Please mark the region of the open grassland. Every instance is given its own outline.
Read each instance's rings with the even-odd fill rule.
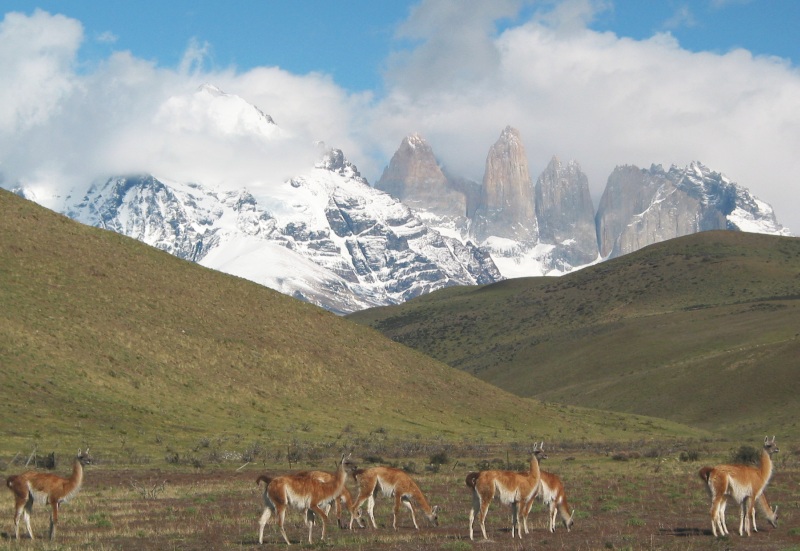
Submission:
[[[722,432],[734,438],[756,436],[774,426],[784,434],[799,438],[797,381],[800,377],[800,239],[731,232],[705,232],[654,245],[622,257],[558,278],[524,278],[481,287],[445,289],[397,306],[372,309],[352,314],[349,318],[376,328],[389,337],[516,394],[553,402],[663,417],[681,423]]]
[[[391,340],[376,331],[246,281],[199,267],[114,233],[86,227],[0,190],[0,409],[0,475],[9,476],[55,451],[58,474],[68,474],[71,453],[88,445],[99,464],[88,467],[83,491],[63,509],[56,543],[45,542],[48,512],[37,504],[32,522],[38,541],[11,542],[12,497],[2,489],[0,547],[39,549],[256,549],[261,499],[254,482],[257,475],[312,468],[331,470],[341,451],[351,451],[361,466],[387,462],[412,471],[433,504],[442,506],[441,525],[416,532],[403,511],[398,532],[387,529],[391,512],[385,499],[378,499],[379,530],[342,531],[330,525],[327,548],[461,550],[477,548],[630,549],[800,549],[799,453],[791,439],[798,404],[791,370],[777,365],[769,373],[748,371],[747,354],[723,365],[735,376],[752,374],[737,383],[758,399],[744,400],[725,385],[707,400],[720,410],[715,422],[696,428],[664,419],[689,406],[681,377],[663,379],[664,365],[644,377],[612,371],[611,380],[621,377],[630,392],[616,394],[620,403],[641,392],[650,400],[664,399],[654,418],[518,397]],[[514,281],[480,289],[453,289],[431,297],[429,301],[477,300],[489,319],[505,311],[505,322],[483,333],[481,316],[448,306],[448,313],[407,310],[417,323],[427,315],[443,326],[442,346],[487,358],[494,354],[517,366],[500,334],[504,328],[519,332],[527,323],[517,317],[540,300],[550,304],[554,333],[540,342],[562,342],[561,354],[576,353],[600,331],[562,313],[580,310],[583,297],[600,295],[592,285],[628,293],[628,283],[611,279]],[[493,503],[487,523],[493,543],[469,542],[467,522],[471,498],[463,482],[466,471],[484,468],[525,469],[531,444],[544,439],[550,457],[543,467],[562,476],[576,514],[576,529],[549,534],[540,506],[532,515],[533,533],[512,544],[508,509]],[[781,526],[774,530],[761,521],[762,531],[750,538],[711,538],[706,493],[696,473],[701,465],[723,461],[742,443],[758,444],[766,433],[776,433],[782,449],[767,496],[781,507]],[[743,319],[742,328],[758,318],[759,337],[744,331],[719,347],[742,346],[752,353],[777,350],[773,343],[787,342],[784,361],[797,365],[790,334],[771,314],[794,313],[794,295],[775,283],[770,300],[717,303],[710,292],[703,306],[679,293],[666,310],[676,315],[736,307],[763,317]],[[631,315],[634,300],[613,303],[590,314],[615,326],[633,319],[667,322],[667,312]],[[553,384],[544,372],[521,372],[516,384],[521,387]],[[306,541],[300,513],[290,511],[288,531],[294,543]],[[562,374],[612,393],[614,384],[567,371]],[[753,433],[724,443],[712,431],[742,429]],[[607,350],[588,346],[578,358],[588,366]],[[449,316],[462,320],[473,334],[459,341]],[[687,317],[670,322],[703,334],[710,321],[689,325]],[[282,548],[280,534],[270,526],[264,548]],[[645,324],[610,342],[623,348]],[[480,338],[497,344],[478,355]],[[781,240],[773,268],[787,254]],[[740,412],[750,412],[749,426],[736,419]],[[710,362],[719,355],[712,346],[704,357]],[[673,346],[671,354],[676,363],[682,347]],[[692,354],[681,360],[696,369]],[[559,295],[561,285],[577,295]],[[688,347],[693,332],[681,335]],[[574,339],[559,336],[566,327]],[[531,310],[531,324],[542,311]]]
[[[431,470],[429,456],[397,459],[387,455],[379,460],[409,469],[432,505],[440,505],[439,527],[433,527],[418,513],[419,533],[414,529],[405,507],[401,511],[396,532],[391,529],[391,507],[387,498],[377,497],[375,514],[379,529],[340,530],[331,519],[326,544],[318,544],[319,529],[314,530],[315,548],[375,551],[385,550],[456,551],[473,549],[654,550],[762,550],[791,551],[800,549],[800,449],[781,443],[781,452],[775,458],[775,474],[766,492],[772,506],[779,505],[779,528],[773,528],[759,515],[759,531],[748,538],[734,534],[721,538],[712,537],[708,512],[710,501],[697,473],[701,466],[727,461],[739,443],[689,440],[681,442],[591,443],[544,444],[550,456],[541,467],[562,477],[570,505],[576,510],[574,528],[568,533],[560,523],[552,535],[547,529],[547,515],[539,503],[528,516],[531,533],[513,542],[510,533],[510,509],[494,501],[487,517],[488,542],[483,542],[478,529],[474,543],[468,538],[468,515],[472,497],[463,482],[466,471],[482,468],[523,468],[528,458],[523,445],[504,447],[451,447],[436,456],[446,460]],[[257,545],[257,522],[263,505],[254,479],[264,471],[275,474],[306,468],[333,470],[336,453],[313,461],[287,465],[286,458],[265,460],[244,466],[224,461],[197,470],[170,465],[128,466],[101,463],[87,468],[84,490],[63,508],[56,543],[46,542],[48,511],[36,505],[32,522],[37,541],[13,542],[11,494],[4,491],[0,509],[0,549],[33,549],[70,551],[81,549],[134,550],[283,549],[285,545],[276,526],[268,525],[263,546]],[[301,513],[292,509],[287,515],[286,530],[292,542],[308,548]],[[728,527],[737,527],[738,512],[732,503],[728,508]],[[353,458],[363,466],[371,464],[356,452]],[[9,464],[5,474],[20,468]]]
[[[203,461],[208,442],[225,442],[241,456],[257,448],[323,447],[376,434],[422,441],[477,441],[500,442],[533,434],[550,439],[564,433],[575,439],[622,439],[663,435],[701,437],[705,432],[653,418],[619,416],[611,419],[601,411],[572,407],[554,407],[510,394],[388,339],[376,331],[248,281],[200,267],[113,232],[84,226],[0,189],[0,380],[2,384],[0,458],[37,450],[65,453],[89,446],[123,461],[136,462],[140,456],[167,457],[185,465]]]

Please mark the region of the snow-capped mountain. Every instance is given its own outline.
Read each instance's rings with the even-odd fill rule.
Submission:
[[[559,275],[635,250],[650,244],[700,231],[723,229],[782,235],[790,235],[776,220],[771,207],[753,196],[748,190],[696,161],[683,169],[672,166],[668,172],[656,166],[647,171],[631,166],[617,167],[610,176],[596,214],[593,207],[587,179],[575,160],[564,163],[554,157],[534,183],[529,175],[528,163],[519,132],[507,126],[488,153],[483,184],[471,186],[453,180],[436,161],[432,149],[418,133],[405,138],[376,186],[383,189],[410,205],[432,227],[467,242],[472,241],[489,253],[504,277]]]
[[[631,166],[617,167],[610,177],[599,205],[596,220],[599,247],[603,258],[616,257],[664,240],[702,231],[723,229],[780,235],[789,235],[788,231],[778,224],[771,206],[755,198],[748,190],[698,162],[694,162],[684,168],[672,167],[667,171],[656,165],[647,170]]]
[[[339,149],[317,149],[318,161],[278,181],[265,176],[243,181],[240,173],[222,172],[223,186],[219,174],[202,173],[198,178],[146,172],[106,177],[76,188],[68,195],[47,195],[41,187],[14,186],[20,194],[82,222],[128,235],[186,260],[242,277],[340,313],[401,302],[446,286],[490,283],[510,277],[562,274],[663,240],[713,228],[789,235],[776,221],[771,207],[752,196],[746,189],[697,162],[683,169],[618,167],[611,175],[595,215],[586,177],[575,161],[563,163],[554,157],[534,184],[519,131],[507,126],[489,152],[482,184],[457,177],[439,165],[431,147],[416,133],[405,139],[373,189]],[[268,115],[239,97],[206,84],[190,95],[168,98],[154,118],[170,140],[208,136],[228,138],[264,163],[259,153],[294,138]],[[191,155],[183,163],[194,163]]]
[[[430,229],[402,203],[369,186],[339,150],[331,150],[316,167],[274,188],[272,196],[262,204],[246,190],[217,192],[198,184],[175,182],[146,175],[116,177],[94,183],[82,197],[70,200],[64,213],[83,223],[116,231],[202,265],[251,280],[337,312],[345,313],[372,306],[398,303],[442,287],[493,282],[502,278],[489,257],[478,249]]]

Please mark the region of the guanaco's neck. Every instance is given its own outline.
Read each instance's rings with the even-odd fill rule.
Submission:
[[[760,466],[761,476],[765,486],[772,476],[773,465],[771,459],[771,454],[764,448],[761,453],[761,464]]]
[[[72,473],[71,480],[75,487],[79,487],[82,483],[83,479],[83,466],[80,460],[76,458],[73,463],[73,469]]]
[[[538,459],[535,454],[531,459],[530,468],[530,476],[533,478],[537,479],[537,480],[541,478],[539,463]]]
[[[337,493],[341,493],[344,487],[346,482],[347,472],[344,467],[344,461],[339,466],[336,473],[336,477],[334,483],[334,488]]]
[[[429,518],[433,515],[433,511],[430,505],[421,490],[414,491],[414,499],[418,502],[420,506]]]
[[[68,480],[65,489],[66,491],[64,495],[59,498],[59,501],[67,501],[73,497],[81,488],[83,480],[83,465],[77,457],[73,463],[73,468],[71,477]]]

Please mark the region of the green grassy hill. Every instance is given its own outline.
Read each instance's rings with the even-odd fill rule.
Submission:
[[[388,336],[516,394],[556,402],[661,417],[734,436],[763,437],[767,432],[799,437],[800,386],[800,239],[723,231],[701,233],[647,247],[635,253],[558,278],[515,279],[484,287],[448,289],[393,307],[372,309],[350,315],[350,319],[376,328]]]
[[[108,455],[157,454],[194,447],[213,439],[244,447],[254,442],[283,449],[296,440],[342,443],[372,434],[413,439],[509,441],[664,436],[696,436],[701,433],[670,423],[624,416],[611,419],[601,412],[576,408],[556,408],[513,395],[388,339],[373,330],[245,280],[203,268],[117,234],[84,226],[0,189],[0,382],[2,386],[0,454],[4,457],[33,449],[69,451],[87,445]]]

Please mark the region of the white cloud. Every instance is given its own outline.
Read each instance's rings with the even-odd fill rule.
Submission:
[[[71,65],[84,33],[80,22],[61,16],[53,16],[37,9],[30,17],[20,13],[8,13],[0,23],[0,73],[3,77],[0,89],[0,132],[10,133],[26,130],[36,125],[44,123],[59,107],[59,102],[72,91],[75,81]]]
[[[458,36],[443,44],[453,33],[436,34],[436,49],[445,55],[463,43],[474,43],[495,54],[497,60],[467,83],[454,87],[451,79],[430,78],[444,61],[431,53],[428,42],[405,54],[407,60],[388,79],[392,86],[376,113],[376,122],[384,131],[380,136],[418,131],[425,135],[446,165],[464,169],[472,179],[480,180],[488,147],[507,123],[520,128],[535,176],[553,155],[577,160],[587,173],[596,198],[616,164],[635,164],[646,168],[652,163],[684,165],[697,159],[737,181],[774,206],[779,220],[796,232],[800,231],[800,211],[795,185],[799,169],[796,151],[800,151],[800,71],[781,59],[754,56],[740,49],[722,55],[684,51],[670,34],[661,34],[639,41],[590,30],[585,25],[600,4],[583,3],[583,8],[536,14],[528,23],[507,29],[498,37],[491,36],[491,24],[474,22],[464,28],[476,36]],[[459,75],[461,56],[447,56],[449,73]],[[400,139],[393,135],[387,147],[395,148]],[[468,70],[476,63],[471,59],[463,62]],[[477,14],[489,18],[495,14]]]
[[[539,12],[516,24],[524,3],[511,0],[501,3],[432,0],[421,3],[398,33],[404,48],[387,60],[386,95],[350,94],[325,74],[296,75],[276,67],[262,67],[243,72],[233,69],[209,69],[205,59],[213,45],[191,42],[179,67],[165,70],[122,51],[115,53],[87,74],[78,74],[73,66],[84,33],[78,21],[37,11],[33,15],[7,14],[0,25],[0,171],[6,182],[81,183],[95,175],[145,170],[167,177],[210,178],[218,184],[246,184],[259,189],[303,171],[316,152],[311,146],[317,139],[340,148],[373,183],[405,135],[416,131],[425,135],[442,161],[454,171],[480,181],[488,149],[508,123],[520,129],[531,163],[531,174],[538,175],[553,154],[580,162],[597,198],[616,164],[685,164],[697,159],[748,187],[761,199],[773,205],[780,221],[800,233],[800,207],[796,187],[800,141],[800,70],[784,61],[738,50],[723,54],[686,52],[668,32],[639,41],[587,29],[587,23],[607,3],[585,0],[532,4]],[[203,83],[212,83],[231,95],[235,93],[271,116],[287,135],[267,143],[201,131],[208,121],[176,126],[162,115],[171,98],[189,99]]]
[[[232,70],[207,70],[206,58],[212,46],[191,40],[177,69],[158,68],[153,62],[137,59],[128,52],[116,52],[86,75],[75,71],[75,58],[83,37],[80,22],[38,11],[32,16],[8,14],[0,25],[0,73],[5,76],[0,92],[0,182],[8,188],[20,182],[61,195],[74,186],[85,186],[95,177],[113,174],[146,171],[166,178],[199,180],[213,185],[246,186],[254,190],[278,183],[308,169],[321,156],[316,141],[323,140],[348,152],[362,154],[357,142],[349,137],[353,120],[368,96],[350,96],[325,75],[294,76],[278,68],[260,68],[242,74]],[[226,92],[240,96],[274,118],[282,130],[281,139],[259,140],[226,125],[212,109],[201,116],[195,95],[200,85],[212,82]],[[235,114],[243,125],[251,124],[240,111]]]
[[[673,14],[663,25],[664,29],[669,30],[673,30],[685,27],[693,27],[697,25],[697,21],[694,16],[690,8],[686,5],[682,5],[677,8]]]
[[[117,42],[118,38],[115,34],[110,31],[106,31],[99,34],[95,37],[96,41],[102,44],[113,44]]]

